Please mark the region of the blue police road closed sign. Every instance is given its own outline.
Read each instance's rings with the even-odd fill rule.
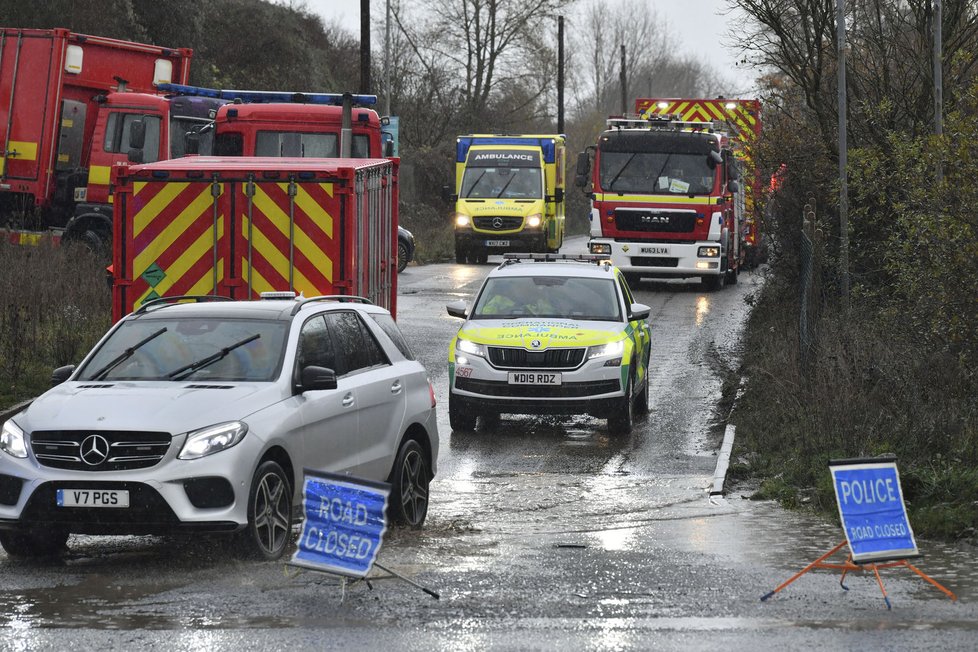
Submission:
[[[900,559],[919,555],[904,503],[895,459],[889,458],[881,461],[870,459],[830,461],[830,467],[842,524],[854,562],[861,563]]]
[[[305,469],[303,496],[303,525],[296,552],[291,559],[291,564],[314,570],[330,572],[348,577],[361,578],[368,573],[378,554],[387,528],[386,507],[390,488],[389,484]]]

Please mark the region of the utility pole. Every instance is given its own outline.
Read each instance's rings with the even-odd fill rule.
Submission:
[[[558,49],[557,92],[557,133],[561,134],[564,133],[564,19],[562,15],[558,17]]]
[[[627,90],[626,67],[626,48],[623,43],[620,47],[621,56],[620,67],[621,106],[621,111],[622,115],[627,114]]]
[[[383,115],[390,116],[390,98],[391,94],[390,65],[391,54],[390,53],[391,27],[391,7],[390,0],[386,0],[385,40],[384,47],[384,96],[385,94]]]
[[[836,0],[837,18],[838,103],[839,159],[839,175],[840,183],[839,206],[840,234],[840,262],[841,292],[844,303],[848,305],[850,285],[849,268],[848,206],[847,169],[847,108],[845,48],[846,44],[845,21],[845,0]]]
[[[933,57],[934,79],[935,125],[935,134],[940,137],[943,133],[943,99],[942,76],[942,0],[934,0],[933,35],[934,42]]]
[[[369,0],[361,0],[360,5],[361,28],[360,51],[360,87],[359,92],[362,94],[370,94],[371,83],[370,76],[370,4]]]

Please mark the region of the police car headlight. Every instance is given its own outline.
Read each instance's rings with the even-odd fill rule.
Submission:
[[[177,458],[186,460],[197,459],[229,448],[240,442],[248,431],[248,426],[244,422],[235,421],[215,425],[188,433],[187,438]]]
[[[485,357],[485,346],[465,339],[459,338],[456,343],[456,350],[461,353],[482,357]]]
[[[534,228],[539,227],[542,222],[542,218],[540,214],[531,214],[526,219],[526,223],[527,227]]]
[[[468,215],[461,213],[455,213],[455,223],[457,227],[468,228],[471,224],[471,219]]]
[[[720,248],[716,246],[704,246],[698,248],[697,255],[699,257],[710,257],[714,258],[720,256]]]
[[[603,357],[621,356],[624,350],[624,340],[620,340],[615,342],[611,342],[603,345],[589,347],[588,354],[588,360]]]
[[[8,420],[4,423],[0,437],[0,449],[12,456],[16,458],[27,458],[27,451],[24,433],[12,420]]]

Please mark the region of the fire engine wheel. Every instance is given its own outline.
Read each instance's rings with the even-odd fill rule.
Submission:
[[[701,277],[702,284],[708,291],[717,291],[723,288],[725,284],[726,274],[724,271],[722,274]]]
[[[740,270],[739,266],[732,270],[728,270],[726,276],[726,283],[730,285],[734,285],[738,283],[739,272]]]

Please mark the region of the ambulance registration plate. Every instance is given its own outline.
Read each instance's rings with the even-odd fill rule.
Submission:
[[[56,493],[56,499],[58,507],[87,507],[110,508],[129,508],[129,490],[58,489]]]
[[[511,244],[509,240],[487,240],[485,243],[487,247],[507,247]]]
[[[528,372],[509,372],[508,377],[508,384],[519,385],[561,385],[562,378],[560,373]]]

